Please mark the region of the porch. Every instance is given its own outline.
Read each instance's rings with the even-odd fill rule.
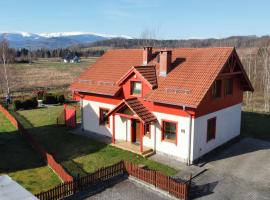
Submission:
[[[112,116],[112,144],[118,147],[146,157],[152,155],[154,151],[151,149],[143,145],[143,139],[144,135],[150,133],[149,128],[150,128],[150,124],[156,121],[156,117],[135,97],[130,98],[122,100],[122,102],[109,112],[106,117]]]
[[[114,144],[113,142],[111,145],[121,149],[129,151],[136,154],[140,155],[144,157],[148,157],[154,154],[155,154],[154,150],[148,147],[143,146],[143,151],[141,152],[140,144],[132,143],[131,143],[127,141],[120,140],[116,140]]]

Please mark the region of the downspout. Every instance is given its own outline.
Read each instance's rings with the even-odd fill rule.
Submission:
[[[187,111],[186,110],[186,106],[183,106],[183,111],[185,111],[189,116],[189,130],[188,145],[188,152],[187,165],[190,166],[191,164],[191,147],[192,131],[192,115]]]

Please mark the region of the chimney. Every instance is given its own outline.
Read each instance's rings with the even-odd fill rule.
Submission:
[[[160,76],[166,77],[170,70],[172,59],[172,51],[170,50],[161,50],[160,53],[160,62],[159,60],[160,66]]]
[[[149,47],[143,47],[143,65],[147,65],[151,59],[152,57],[152,47],[148,46]]]

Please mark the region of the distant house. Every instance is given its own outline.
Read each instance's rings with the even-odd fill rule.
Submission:
[[[155,49],[146,46],[143,50],[137,49],[127,49],[109,50],[93,65],[74,82],[71,86],[75,99],[80,100],[82,113],[82,127],[88,135],[94,133],[110,137],[114,145],[125,144],[126,149],[135,150],[137,147],[143,156],[150,151],[167,155],[189,164],[195,161],[205,154],[234,138],[240,134],[241,116],[241,110],[244,91],[254,91],[251,83],[242,65],[235,49],[230,47],[222,48],[182,48],[169,50],[165,49]]]
[[[71,55],[68,55],[64,57],[63,60],[64,63],[80,63],[80,57],[76,55],[75,56]]]

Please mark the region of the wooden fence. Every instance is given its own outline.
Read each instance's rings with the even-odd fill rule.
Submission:
[[[160,189],[168,192],[172,195],[178,198],[187,200],[186,199],[188,198],[188,193],[190,182],[190,180],[186,182],[179,182],[170,177],[163,174],[159,172],[152,170],[148,170],[141,168],[140,168],[136,165],[125,161],[124,164],[127,174],[134,177],[138,178],[138,179],[148,183]]]
[[[33,148],[37,153],[41,155],[43,159],[51,168],[62,180],[64,182],[72,181],[73,179],[73,177],[68,174],[62,166],[58,163],[56,161],[53,156],[46,151],[43,147],[34,137],[28,130],[24,128],[22,124],[18,121],[17,121],[15,117],[10,114],[5,108],[0,105],[0,112],[2,112],[9,120],[19,131],[22,135]]]
[[[72,181],[60,184],[54,188],[45,192],[40,193],[35,196],[41,200],[55,200],[62,199],[76,193],[84,190],[98,183],[100,183],[114,177],[119,175],[123,175],[125,172],[124,162],[122,161],[120,162],[115,164],[111,166],[105,167],[107,168],[102,168],[93,173],[89,174],[86,176],[77,178]]]
[[[120,161],[120,162],[108,167],[99,169],[99,170],[86,176],[75,179],[73,181],[61,184],[54,188],[48,191],[37,194],[36,197],[42,200],[56,200],[65,198],[76,193],[84,190],[94,185],[110,179],[116,176],[121,175],[127,174],[127,175],[135,177],[140,180],[152,185],[162,190],[166,191],[170,194],[180,199],[188,200],[188,193],[189,189],[190,181],[184,182],[178,182],[174,180],[170,177],[166,176],[159,172],[154,171],[141,168],[137,165],[124,161]]]

